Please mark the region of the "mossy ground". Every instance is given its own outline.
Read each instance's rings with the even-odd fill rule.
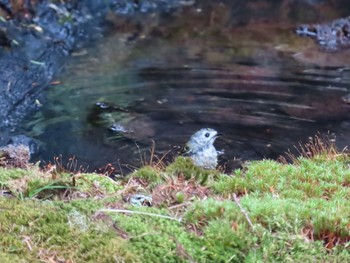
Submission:
[[[115,181],[102,175],[92,174],[71,174],[52,170],[44,172],[33,166],[27,169],[0,168],[0,254],[1,262],[302,262],[350,262],[350,173],[348,165],[350,158],[343,154],[332,155],[320,154],[310,158],[299,158],[295,164],[286,164],[268,160],[252,162],[229,175],[214,171],[203,170],[193,166],[189,160],[180,157],[167,167],[145,166],[123,180]],[[134,206],[129,203],[130,197],[135,193],[153,197],[152,206]]]

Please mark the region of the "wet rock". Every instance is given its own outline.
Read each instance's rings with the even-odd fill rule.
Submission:
[[[120,120],[116,120],[115,122],[110,125],[110,130],[115,131],[121,134],[125,137],[129,139],[140,141],[153,138],[155,134],[155,130],[154,129],[152,120],[148,117],[143,115],[137,114],[133,114],[131,115],[124,115],[120,116]]]
[[[196,2],[193,0],[145,0],[141,1],[137,0],[118,0],[120,1],[115,0],[114,3],[114,8],[118,10],[118,12],[122,13],[123,14],[130,14],[136,12],[148,12],[153,11],[156,9],[165,10],[163,11],[168,11],[175,7],[192,5]]]
[[[0,148],[0,165],[1,167],[14,168],[25,168],[28,166],[30,157],[30,151],[28,146],[22,144],[16,145],[11,144]]]
[[[350,17],[346,17],[348,18],[343,18],[332,21],[328,23],[320,24],[302,25],[296,29],[296,33],[300,36],[310,37],[315,40],[318,44],[326,50],[335,51],[342,48],[346,48],[350,47]]]
[[[23,135],[15,135],[17,136],[12,136],[9,141],[8,144],[16,146],[23,145],[28,147],[30,152],[31,157],[32,156],[38,152],[38,148],[39,148],[38,144],[31,138],[27,136]]]
[[[26,115],[28,111],[33,110],[37,107],[35,100],[38,99],[43,100],[41,93],[45,87],[47,87],[63,66],[69,54],[73,49],[78,48],[79,40],[87,40],[86,34],[77,30],[84,27],[87,23],[78,23],[72,14],[71,20],[63,22],[59,14],[51,8],[49,2],[45,1],[33,7],[34,15],[23,20],[23,16],[19,13],[16,17],[16,13],[13,9],[9,8],[15,18],[4,21],[0,21],[0,27],[6,32],[6,36],[11,42],[11,49],[6,50],[2,50],[2,56],[0,62],[0,70],[2,73],[0,80],[1,93],[0,100],[0,109],[1,115],[0,127],[15,127],[20,120]],[[79,15],[84,16],[83,10],[81,10]],[[91,35],[95,35],[92,28]]]
[[[341,97],[342,101],[348,104],[350,104],[350,94],[346,94],[348,95],[345,95]]]
[[[131,194],[133,195],[128,195],[123,197],[124,201],[128,202],[135,206],[152,206],[152,197],[150,196],[145,195],[141,194]]]
[[[40,106],[35,101],[42,103],[46,100],[43,92],[58,75],[64,66],[66,61],[72,52],[78,50],[92,41],[101,38],[107,29],[106,15],[111,12],[121,14],[137,12],[147,12],[158,8],[166,10],[183,5],[182,1],[176,0],[169,1],[159,0],[148,1],[118,0],[96,1],[92,0],[70,1],[0,1],[0,11],[2,15],[0,22],[0,73],[0,130],[13,131],[28,113]]]
[[[3,47],[11,47],[11,43],[9,39],[7,37],[6,32],[2,31],[1,27],[0,29],[0,46]]]
[[[88,116],[88,121],[92,124],[99,127],[103,127],[113,132],[109,137],[110,139],[117,138],[125,138],[140,141],[154,137],[155,131],[153,127],[153,123],[151,119],[145,115],[138,113],[129,111],[127,108],[118,107],[118,106],[112,103],[106,102],[97,102],[92,108]]]

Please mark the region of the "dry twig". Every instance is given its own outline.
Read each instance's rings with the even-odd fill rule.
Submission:
[[[139,211],[128,210],[120,209],[101,209],[100,212],[107,212],[124,213],[137,214],[158,217],[166,219],[168,219],[176,221],[181,222],[181,218],[176,218],[159,214],[143,212]]]
[[[252,222],[249,217],[248,214],[244,208],[242,207],[236,194],[234,192],[233,197],[233,198],[235,202],[240,209],[243,214],[245,217],[248,223],[252,230],[254,230],[255,229],[253,224],[252,223]]]

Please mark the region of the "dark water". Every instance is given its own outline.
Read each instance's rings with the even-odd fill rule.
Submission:
[[[141,156],[148,155],[154,141],[157,155],[161,156],[170,150],[169,159],[178,150],[177,146],[184,144],[191,134],[202,127],[212,127],[225,135],[216,142],[217,149],[224,149],[221,164],[235,168],[238,159],[245,160],[268,158],[276,158],[298,143],[317,133],[332,133],[341,149],[350,143],[350,107],[340,99],[350,92],[350,51],[346,50],[334,53],[323,52],[312,40],[299,38],[292,31],[300,23],[325,21],[349,14],[350,8],[345,9],[347,1],[264,1],[198,1],[196,5],[185,7],[166,14],[146,14],[131,18],[110,17],[111,33],[99,43],[74,55],[64,74],[58,77],[60,84],[51,86],[47,91],[48,99],[41,108],[22,128],[26,134],[37,140],[40,150],[35,159],[48,163],[60,155],[64,161],[73,156],[85,167],[89,166],[89,170],[102,169],[110,162],[118,171],[122,168],[124,172],[141,165]]]

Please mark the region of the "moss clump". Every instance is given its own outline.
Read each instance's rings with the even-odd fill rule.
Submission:
[[[326,160],[325,158],[321,164],[313,159],[301,159],[299,165],[283,164],[269,160],[253,162],[248,165],[245,171],[238,170],[231,176],[221,175],[217,181],[212,184],[213,189],[218,193],[226,195],[233,193],[247,193],[264,194],[268,192],[276,196],[289,198],[293,197],[300,198],[305,200],[309,198],[318,198],[331,199],[336,197],[349,199],[345,185],[349,185],[350,181],[350,173],[348,167],[343,161],[335,160]]]
[[[160,218],[141,215],[135,215],[111,214],[112,217],[118,225],[128,233],[130,249],[136,254],[142,255],[143,262],[176,262],[181,258],[177,254],[177,241],[180,245],[183,239],[187,239],[188,235],[184,230],[180,223],[178,222]],[[151,208],[146,209],[144,208],[137,208],[138,211],[152,212],[158,214],[163,214],[167,215],[167,211],[159,209]]]
[[[67,173],[47,173],[40,171],[36,165],[25,170],[23,169],[14,169],[0,168],[0,187],[9,191],[14,195],[23,198],[31,198],[46,199],[54,197],[60,194],[76,192],[84,193],[86,195],[107,195],[115,193],[122,188],[121,183],[114,181],[105,175],[93,174],[77,174],[75,175]]]
[[[222,176],[211,185],[216,192],[228,196],[233,193],[247,194],[241,200],[248,209],[252,220],[274,232],[285,232],[289,233],[298,228],[299,233],[293,233],[297,235],[304,231],[307,231],[307,238],[321,240],[326,247],[333,247],[338,243],[346,243],[350,241],[349,220],[347,214],[350,208],[348,187],[350,180],[350,173],[347,167],[344,157],[335,160],[323,159],[319,156],[315,156],[315,159],[300,159],[297,165],[283,164],[268,160],[251,163],[244,171],[237,171],[232,177]]]
[[[35,168],[24,170],[0,170],[0,181],[3,191],[16,191],[16,196],[25,198],[10,198],[0,197],[0,220],[1,224],[0,255],[4,262],[44,261],[52,258],[57,261],[92,262],[259,262],[346,262],[350,261],[349,200],[350,173],[347,165],[350,159],[345,155],[331,157],[316,155],[312,159],[299,158],[295,164],[284,164],[268,160],[247,163],[244,168],[228,175],[195,167],[189,159],[180,157],[163,170],[150,166],[143,167],[124,180],[117,182],[96,174],[54,174],[42,173]],[[132,194],[141,190],[152,198],[152,207],[132,206],[127,199],[122,199],[122,194]],[[64,191],[52,187],[64,185]],[[51,194],[51,199],[41,198],[40,194],[46,197]],[[35,191],[39,194],[28,194]]]
[[[206,184],[209,179],[212,179],[216,177],[221,173],[216,170],[207,170],[200,167],[194,165],[190,158],[182,157],[177,157],[174,162],[167,167],[165,171],[169,174],[179,176],[179,175],[184,176],[184,178],[188,180],[192,178],[194,178],[202,184]]]
[[[1,167],[0,168],[0,187],[4,187],[10,182],[13,180],[22,178],[26,175],[29,173],[26,170],[17,168],[18,169],[12,168],[14,169],[9,169]]]
[[[31,262],[42,261],[46,261],[50,258],[56,261],[93,262],[114,262],[118,259],[119,261],[130,262],[137,261],[138,257],[129,252],[125,241],[116,235],[113,231],[101,232],[96,224],[92,224],[86,229],[72,228],[68,222],[69,218],[64,210],[60,210],[50,202],[31,201],[31,200],[22,201],[14,199],[6,199],[2,197],[0,200],[0,206],[3,210],[0,214],[1,228],[0,252],[6,255],[4,258],[18,259],[20,261],[27,261]]]
[[[149,184],[154,185],[159,183],[163,181],[162,176],[160,172],[157,168],[150,166],[146,166],[142,167],[126,178],[128,179],[132,177],[134,178],[138,178],[144,180]]]
[[[91,173],[92,174],[86,173],[74,175],[76,182],[76,188],[80,191],[85,192],[98,191],[101,193],[106,195],[115,193],[123,187],[121,183],[113,180],[107,176],[106,175]]]

